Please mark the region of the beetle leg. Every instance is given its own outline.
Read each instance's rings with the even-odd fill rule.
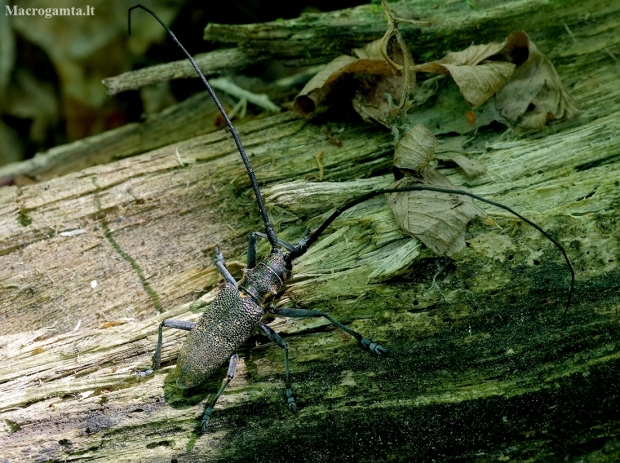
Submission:
[[[284,349],[285,377],[285,382],[287,402],[288,408],[295,413],[297,410],[297,406],[292,391],[290,379],[290,375],[288,355],[288,347],[286,342],[270,327],[264,324],[260,323],[258,325],[270,340],[275,343],[280,347]]]
[[[187,321],[175,320],[169,319],[161,322],[159,326],[157,346],[152,358],[152,364],[151,368],[143,372],[136,369],[134,370],[138,377],[145,377],[151,375],[154,371],[160,368],[162,341],[162,331],[163,327],[179,329],[187,331],[191,331],[194,327],[195,323]]]
[[[388,351],[383,347],[344,325],[333,318],[329,315],[319,310],[295,309],[279,309],[269,308],[268,312],[278,315],[293,318],[322,317],[326,318],[333,324],[357,339],[363,348],[377,355],[386,355]]]
[[[308,235],[309,233],[309,229],[306,229],[301,239],[300,240],[292,249],[287,249],[293,254],[300,254],[300,255],[306,252],[307,250],[307,243],[309,239]]]
[[[256,265],[256,252],[257,232],[252,232],[249,236],[248,241],[249,241],[248,245],[247,258],[247,269],[253,269]]]
[[[201,428],[203,432],[205,432],[215,404],[220,396],[233,378],[239,361],[238,355],[235,352],[230,358],[229,366],[227,376],[215,397],[209,402],[205,408],[201,422]]]
[[[237,288],[237,283],[235,279],[229,272],[226,267],[225,259],[218,246],[215,248],[216,256],[216,260],[215,264],[222,276],[224,277],[225,281],[232,285],[235,288]]]
[[[256,247],[257,237],[268,239],[267,235],[261,232],[252,232],[249,236],[249,243],[247,257],[247,268],[250,269],[254,268],[256,265]],[[302,243],[306,244],[305,243],[306,237],[308,233],[307,229],[302,239],[298,245],[293,245],[285,241],[278,238],[277,240],[279,244],[289,251],[292,251]]]

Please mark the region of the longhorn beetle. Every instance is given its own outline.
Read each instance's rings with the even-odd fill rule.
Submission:
[[[273,342],[284,350],[285,385],[288,408],[292,411],[298,410],[291,387],[287,343],[270,327],[261,321],[265,313],[294,318],[323,317],[358,340],[362,347],[379,356],[388,354],[385,348],[339,322],[323,311],[291,308],[276,309],[274,303],[291,274],[293,260],[303,255],[333,221],[346,210],[374,196],[389,193],[413,191],[429,191],[470,197],[506,210],[538,230],[562,252],[571,273],[571,280],[565,312],[568,308],[572,298],[575,274],[569,259],[563,247],[538,225],[506,206],[462,190],[441,188],[420,185],[397,188],[373,190],[346,203],[337,209],[309,236],[305,234],[297,244],[290,244],[278,238],[270,222],[256,178],[237,132],[209,83],[191,56],[168,27],[154,12],[139,4],[130,8],[128,12],[128,30],[131,35],[131,11],[139,8],[149,13],[163,26],[187,57],[203,82],[222,115],[234,140],[246,168],[265,228],[265,233],[257,232],[250,233],[247,257],[247,268],[241,280],[237,282],[227,269],[224,257],[217,246],[215,265],[226,282],[197,323],[177,320],[165,320],[159,325],[157,346],[152,359],[152,367],[144,372],[136,371],[139,377],[149,376],[160,367],[163,327],[190,331],[177,359],[177,385],[183,389],[198,385],[212,375],[225,361],[229,361],[227,376],[216,395],[207,403],[201,422],[202,431],[206,430],[214,405],[234,376],[239,360],[236,349],[246,341],[255,328],[259,328]],[[263,261],[257,263],[256,244],[258,237],[269,240],[271,251]]]

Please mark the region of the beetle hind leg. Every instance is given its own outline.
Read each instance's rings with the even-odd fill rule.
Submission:
[[[235,352],[230,358],[229,366],[227,376],[219,390],[213,399],[207,403],[201,422],[201,428],[202,432],[205,432],[209,422],[214,407],[217,401],[221,395],[233,378],[237,368],[239,361],[238,355]]]
[[[388,353],[387,349],[369,339],[364,337],[359,333],[342,324],[329,315],[319,310],[295,309],[280,309],[270,308],[268,311],[272,314],[293,318],[323,317],[330,321],[331,323],[357,339],[361,346],[372,353],[380,356],[384,356]]]
[[[290,411],[297,412],[297,405],[293,395],[291,386],[288,353],[288,345],[272,328],[264,324],[260,323],[258,325],[270,340],[275,343],[280,347],[284,349],[285,373],[285,381],[287,404]]]

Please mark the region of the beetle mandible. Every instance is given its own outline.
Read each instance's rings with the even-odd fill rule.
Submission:
[[[470,197],[506,210],[538,230],[562,252],[571,274],[571,281],[566,306],[567,310],[572,298],[575,274],[567,254],[562,246],[538,225],[506,206],[463,190],[440,188],[423,185],[373,190],[346,203],[337,209],[309,236],[305,234],[297,244],[290,244],[278,238],[270,222],[256,178],[237,132],[209,83],[191,56],[164,22],[151,10],[139,4],[129,8],[128,29],[131,34],[131,11],[139,8],[149,13],[161,24],[187,57],[206,87],[222,115],[238,149],[248,174],[265,229],[265,233],[257,232],[250,233],[247,257],[247,268],[241,280],[237,282],[227,269],[223,255],[217,247],[215,265],[225,280],[224,285],[197,323],[177,320],[164,320],[159,326],[157,344],[151,368],[143,372],[136,372],[141,377],[149,376],[160,367],[163,327],[185,330],[190,332],[179,354],[177,361],[177,385],[183,389],[195,386],[203,382],[228,360],[229,364],[227,375],[216,395],[207,403],[201,422],[201,429],[205,432],[215,404],[234,376],[240,358],[235,352],[250,336],[257,327],[273,342],[284,350],[285,384],[288,407],[291,411],[296,411],[297,407],[291,387],[287,343],[270,327],[261,321],[265,313],[294,318],[323,317],[358,340],[363,348],[377,355],[387,355],[385,348],[339,322],[323,311],[291,308],[276,309],[274,303],[291,274],[294,259],[303,255],[333,221],[343,212],[360,203],[380,194],[414,191],[429,191]],[[271,251],[264,260],[257,262],[256,243],[258,237],[269,240]]]

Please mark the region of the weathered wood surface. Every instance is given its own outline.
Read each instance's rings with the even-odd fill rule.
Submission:
[[[159,113],[151,115],[142,123],[131,123],[110,131],[65,145],[55,147],[26,161],[0,166],[0,179],[21,176],[33,177],[40,181],[77,171],[99,164],[105,164],[174,143],[195,136],[215,131],[219,128],[216,123],[219,112],[208,94],[206,92],[194,96]]]
[[[397,461],[401,460],[472,461],[605,461],[620,454],[620,361],[619,300],[620,118],[618,9],[608,2],[606,15],[564,17],[558,2],[540,2],[548,14],[543,25],[534,10],[511,29],[525,28],[556,64],[563,81],[586,113],[576,122],[557,124],[545,132],[519,138],[507,133],[479,134],[490,143],[479,155],[489,173],[471,183],[458,169],[442,169],[456,185],[468,184],[474,192],[509,205],[541,224],[566,247],[578,271],[574,306],[562,316],[569,274],[556,250],[533,230],[504,213],[482,205],[494,222],[481,220],[468,227],[468,247],[452,259],[434,257],[396,229],[382,197],[365,203],[341,219],[295,267],[295,277],[282,303],[323,309],[390,349],[390,358],[373,358],[321,320],[299,321],[274,320],[270,325],[285,335],[291,350],[292,372],[300,413],[291,416],[284,405],[282,351],[255,335],[240,350],[242,359],[237,375],[219,402],[206,436],[196,433],[203,400],[216,391],[225,370],[202,387],[182,394],[174,385],[173,363],[185,333],[165,331],[164,369],[149,380],[136,381],[130,369],[149,365],[159,321],[168,318],[195,320],[213,295],[219,278],[212,264],[214,246],[222,246],[234,274],[240,275],[248,231],[261,228],[244,172],[228,133],[218,132],[186,140],[142,155],[79,171],[31,186],[0,188],[0,313],[4,321],[0,341],[0,459],[7,461]],[[355,120],[309,123],[288,112],[239,126],[281,237],[292,241],[333,206],[371,186],[388,184],[390,167],[391,135]],[[568,22],[576,41],[551,34]],[[342,147],[331,144],[322,129],[325,125],[342,140]],[[315,156],[323,151],[324,181],[319,183]],[[77,228],[87,232],[68,238],[60,234]]]

